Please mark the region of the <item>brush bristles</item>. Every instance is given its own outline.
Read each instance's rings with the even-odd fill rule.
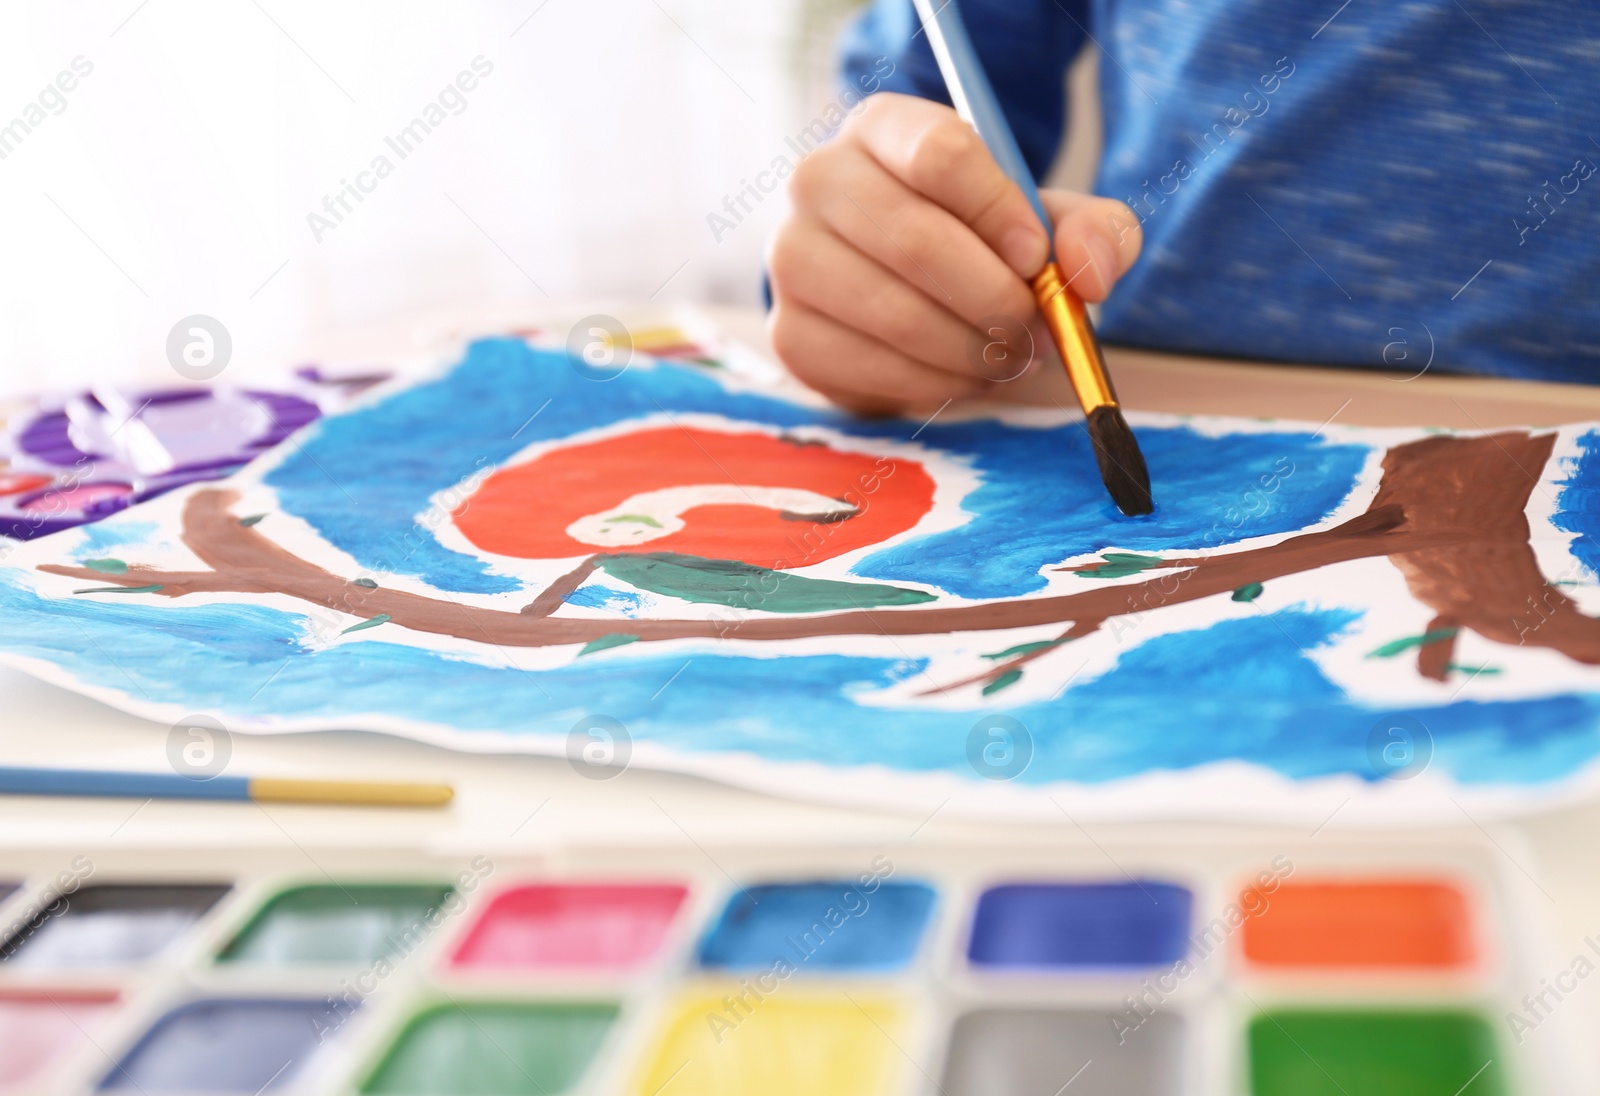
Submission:
[[[1147,468],[1134,434],[1117,406],[1099,406],[1089,413],[1087,425],[1102,480],[1114,502],[1126,516],[1148,515],[1154,508]]]

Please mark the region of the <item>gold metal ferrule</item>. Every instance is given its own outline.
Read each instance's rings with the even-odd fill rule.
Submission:
[[[1052,259],[1031,282],[1038,307],[1053,337],[1072,385],[1085,412],[1104,406],[1117,406],[1117,400],[1107,373],[1103,357],[1084,303],[1068,285],[1059,264]]]

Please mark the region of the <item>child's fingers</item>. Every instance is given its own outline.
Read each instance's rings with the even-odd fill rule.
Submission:
[[[968,226],[946,210],[916,193],[860,150],[844,143],[815,152],[797,170],[790,188],[796,208],[819,217],[840,238],[891,271],[910,286],[973,326],[998,315],[1023,318],[1033,309],[1031,293],[1020,277]]]
[[[907,186],[949,212],[965,224],[1020,277],[1030,277],[1044,265],[1050,242],[1022,191],[1003,172],[974,130],[947,106],[914,97],[886,93],[870,97],[862,114],[855,121],[856,139],[867,152]]]
[[[969,398],[988,388],[986,383],[929,367],[866,335],[796,302],[785,300],[775,305],[767,323],[773,348],[802,382],[853,408],[879,411],[938,407],[947,400]]]
[[[768,269],[775,292],[875,339],[928,366],[969,377],[977,375],[968,353],[973,329],[952,313],[901,280],[897,275],[843,241],[819,222],[802,220],[775,238],[768,257]]]
[[[1073,289],[1087,301],[1102,301],[1138,257],[1143,243],[1140,222],[1132,210],[1121,201],[1061,190],[1043,190],[1040,195],[1055,224],[1055,245],[1058,260]]]

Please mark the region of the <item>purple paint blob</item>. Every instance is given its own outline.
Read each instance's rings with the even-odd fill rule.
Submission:
[[[296,391],[217,388],[160,389],[120,395],[109,405],[92,392],[44,401],[9,443],[0,435],[0,464],[14,464],[12,479],[25,474],[31,483],[20,491],[0,488],[0,537],[28,540],[101,519],[117,511],[188,484],[225,477],[385,376],[376,373],[346,380],[301,372],[287,385]]]

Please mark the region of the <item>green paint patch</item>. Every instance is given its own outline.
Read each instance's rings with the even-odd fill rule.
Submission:
[[[131,594],[152,593],[160,591],[165,587],[161,583],[141,586],[112,586],[78,589],[73,591],[74,595],[104,593]]]
[[[1264,585],[1258,582],[1246,584],[1236,589],[1231,596],[1231,601],[1247,603],[1254,602],[1264,592]]]
[[[613,522],[635,523],[658,529],[663,528],[662,524],[651,516],[642,514],[619,514],[607,516],[606,521]]]
[[[1063,638],[1049,640],[1029,642],[1016,645],[999,652],[981,655],[984,659],[999,660],[1029,654],[1058,646],[1069,641]]]
[[[676,553],[663,552],[598,556],[595,565],[606,573],[637,588],[693,602],[775,613],[800,613],[919,604],[935,600],[935,596],[920,590],[878,584],[846,582],[801,576],[735,561],[709,559]]]
[[[340,634],[347,634],[375,627],[390,621],[391,617],[387,614],[378,614],[373,617],[343,629]]]
[[[264,512],[243,517],[238,520],[238,524],[244,527],[251,527],[260,522],[266,515]]]
[[[635,642],[640,638],[636,634],[614,633],[600,637],[585,644],[578,653],[578,657]]]
[[[982,688],[982,695],[988,696],[1007,688],[1014,684],[1022,678],[1023,672],[1018,669],[1012,669],[1000,675]]]
[[[123,560],[112,558],[99,558],[81,561],[84,567],[103,573],[122,574],[127,573],[128,565]]]
[[[1165,565],[1166,561],[1159,557],[1132,553],[1112,552],[1102,552],[1101,557],[1104,562],[1087,565],[1074,569],[1081,577],[1101,579],[1109,579],[1125,577]]]
[[[1249,1025],[1248,1050],[1251,1096],[1505,1096],[1507,1090],[1501,1052],[1490,1026],[1477,1014],[1454,1010],[1422,1011],[1388,1010],[1360,1011],[1284,1010],[1258,1014]]]
[[[601,1003],[453,1002],[420,1011],[407,1023],[359,1091],[366,1094],[460,1094],[466,1096],[555,1096],[577,1085],[620,1011],[616,1005]]]
[[[378,583],[374,580],[370,578],[362,577],[353,580],[353,584],[359,586],[370,589],[374,589],[378,588]]]
[[[1458,628],[1451,627],[1428,631],[1421,635],[1402,638],[1382,645],[1368,654],[1367,658],[1389,658],[1413,649],[1420,648],[1452,638],[1460,632]]]
[[[277,967],[324,964],[367,965],[417,946],[434,928],[453,887],[439,884],[390,884],[333,883],[298,886],[276,893],[217,955],[217,962]]]
[[[1447,664],[1447,671],[1468,674],[1472,676],[1494,676],[1503,673],[1503,668],[1487,665],[1475,666],[1451,662]]]

